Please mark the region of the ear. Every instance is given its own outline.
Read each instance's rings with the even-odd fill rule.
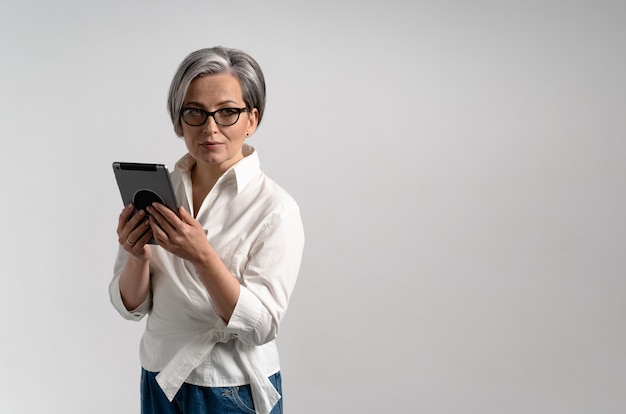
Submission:
[[[246,137],[253,135],[258,125],[259,113],[257,108],[253,108],[253,109],[247,112],[248,116],[248,121],[246,131]]]

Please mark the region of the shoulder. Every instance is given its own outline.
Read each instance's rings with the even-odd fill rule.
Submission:
[[[296,201],[288,191],[286,190],[275,181],[260,171],[260,175],[256,189],[257,195],[267,205],[277,212],[286,211],[293,211],[291,210],[299,211],[299,207]]]
[[[300,211],[299,205],[291,194],[273,180],[263,174],[256,189],[255,200],[255,207],[250,210],[256,211],[257,215],[256,221],[263,236],[260,238],[267,237],[279,238],[294,248],[303,244],[304,240],[304,226]]]
[[[299,206],[293,196],[275,181],[259,171],[258,176],[247,185],[238,196],[236,204],[238,209],[241,208],[250,220],[266,230],[282,228],[291,229],[290,232],[303,227]]]

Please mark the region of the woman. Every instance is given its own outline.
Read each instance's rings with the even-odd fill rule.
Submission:
[[[142,413],[282,413],[280,366],[275,339],[298,275],[304,241],[303,229],[298,206],[291,196],[261,172],[256,150],[245,143],[261,122],[265,105],[265,81],[260,67],[252,57],[239,50],[216,47],[192,52],[180,65],[170,86],[168,106],[176,134],[184,139],[188,152],[176,164],[171,176],[179,206],[178,215],[158,202],[133,215],[134,205],[125,206],[120,215],[117,232],[120,245],[110,289],[111,303],[125,319],[138,320],[149,315],[139,349],[142,367],[141,398]],[[156,244],[146,244],[153,236]]]

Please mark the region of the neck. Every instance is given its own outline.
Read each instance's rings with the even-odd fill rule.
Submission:
[[[194,187],[196,186],[210,190],[224,172],[241,159],[243,159],[243,155],[239,158],[231,160],[226,164],[215,164],[199,162],[197,160],[191,171],[191,176]]]
[[[193,167],[191,173],[191,177],[194,187],[207,189],[207,191],[211,189],[215,183],[225,170],[216,166],[206,164],[196,163]]]

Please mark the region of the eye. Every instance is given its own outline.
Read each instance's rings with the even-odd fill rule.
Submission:
[[[226,117],[237,115],[239,112],[239,110],[235,108],[222,108],[224,109],[220,109],[219,111],[222,116],[228,116]]]
[[[196,108],[188,108],[184,110],[185,115],[190,116],[198,116],[202,114],[202,111]]]
[[[208,113],[198,108],[183,108],[182,112],[181,117],[184,121],[186,123],[191,126],[199,126],[205,123],[207,119]]]

